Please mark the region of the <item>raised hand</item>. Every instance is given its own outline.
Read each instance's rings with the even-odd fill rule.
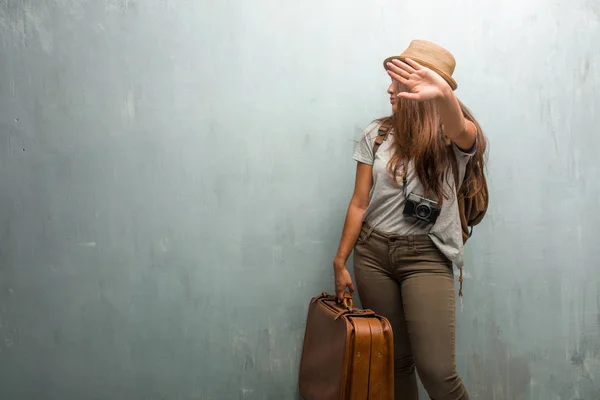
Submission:
[[[398,93],[398,97],[418,101],[422,101],[436,99],[443,97],[448,90],[451,90],[450,86],[440,75],[428,68],[419,64],[413,60],[407,58],[404,63],[397,59],[387,63],[387,71],[391,78],[403,85],[409,90],[407,91]]]

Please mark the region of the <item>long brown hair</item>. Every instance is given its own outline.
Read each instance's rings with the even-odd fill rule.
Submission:
[[[450,196],[445,189],[444,182],[448,179],[454,179],[451,173],[453,155],[449,140],[444,135],[441,119],[434,101],[419,102],[398,98],[399,104],[398,111],[391,116],[379,120],[391,124],[394,128],[394,140],[392,146],[392,155],[388,164],[388,169],[391,175],[397,177],[405,162],[413,161],[415,170],[419,179],[425,190],[424,196],[435,196],[440,204]],[[459,102],[464,117],[474,123],[477,129],[477,150],[467,165],[464,183],[462,187],[465,195],[473,196],[483,189],[485,183],[483,173],[485,165],[487,146],[487,141],[481,127],[471,112],[463,103]]]

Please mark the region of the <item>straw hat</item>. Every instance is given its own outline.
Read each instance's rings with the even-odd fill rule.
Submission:
[[[441,46],[431,42],[423,40],[413,40],[405,51],[401,55],[388,57],[383,64],[387,70],[387,62],[391,62],[394,58],[403,61],[409,58],[426,67],[436,72],[446,80],[453,90],[457,90],[458,84],[452,77],[456,64],[455,60],[452,54]]]

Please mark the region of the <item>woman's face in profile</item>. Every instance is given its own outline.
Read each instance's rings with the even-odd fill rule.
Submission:
[[[392,105],[392,109],[393,113],[398,111],[397,107],[399,106],[399,100],[397,96],[399,93],[408,91],[407,87],[396,81],[392,80],[387,90],[387,91],[390,96],[390,104]]]

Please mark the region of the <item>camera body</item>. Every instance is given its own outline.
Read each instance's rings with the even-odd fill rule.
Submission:
[[[433,200],[422,197],[413,193],[411,193],[407,196],[403,212],[404,215],[417,218],[418,219],[430,223],[435,223],[441,212],[441,208],[437,206],[437,202]]]

